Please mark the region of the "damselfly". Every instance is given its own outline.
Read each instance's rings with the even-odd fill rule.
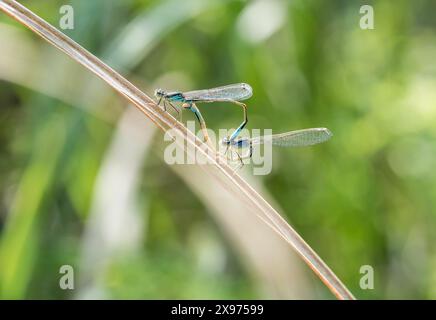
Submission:
[[[179,115],[180,113],[179,109],[172,103],[177,102],[181,102],[183,108],[191,110],[196,116],[202,127],[206,127],[203,119],[198,109],[196,108],[195,103],[226,102],[233,103],[242,107],[244,112],[244,119],[241,124],[230,137],[229,140],[234,140],[246,125],[248,121],[246,105],[240,101],[248,99],[252,96],[252,89],[250,85],[243,83],[239,83],[208,89],[191,91],[187,92],[168,92],[162,89],[158,89],[155,91],[155,95],[158,99],[158,105],[163,101],[165,111],[167,102]]]
[[[233,151],[237,156],[237,158],[243,166],[243,159],[252,157],[253,151],[253,146],[261,144],[270,143],[274,145],[285,147],[297,147],[315,145],[329,140],[333,135],[329,129],[325,128],[310,128],[308,129],[297,130],[279,134],[249,138],[245,137],[236,139],[232,139],[224,138],[221,143],[226,147],[225,154],[230,150],[231,153],[229,159],[233,161],[236,160],[233,156]],[[248,152],[241,155],[238,150],[248,148]]]

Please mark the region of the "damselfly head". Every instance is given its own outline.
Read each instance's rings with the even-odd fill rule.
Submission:
[[[163,89],[156,89],[154,93],[154,95],[158,98],[164,97],[166,93]]]
[[[229,145],[230,141],[228,137],[226,137],[221,140],[221,144],[225,146]]]

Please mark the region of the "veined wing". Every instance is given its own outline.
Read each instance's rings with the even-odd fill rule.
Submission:
[[[252,89],[250,85],[243,83],[238,83],[214,88],[210,89],[198,90],[186,92],[183,93],[184,98],[189,101],[227,101],[232,100],[239,101],[247,99],[252,96]]]
[[[273,145],[294,147],[307,146],[321,143],[326,141],[330,139],[333,135],[329,129],[325,128],[312,128],[308,129],[297,130],[275,135],[257,137],[252,139],[252,144],[272,143]]]

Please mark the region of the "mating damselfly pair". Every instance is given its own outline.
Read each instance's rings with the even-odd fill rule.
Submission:
[[[178,91],[168,92],[162,89],[157,89],[154,94],[158,99],[158,104],[162,103],[166,111],[168,103],[174,109],[181,119],[181,114],[179,109],[174,103],[181,103],[183,109],[188,109],[194,113],[202,129],[206,128],[205,121],[195,103],[229,102],[243,107],[244,117],[243,121],[239,126],[229,137],[222,139],[221,143],[225,148],[225,154],[229,160],[237,160],[243,165],[243,159],[252,157],[253,151],[253,146],[265,143],[270,143],[274,145],[293,147],[308,146],[321,143],[327,141],[333,134],[326,128],[312,128],[292,131],[273,135],[250,138],[242,137],[238,137],[242,130],[248,122],[247,107],[242,101],[252,97],[252,88],[248,84],[242,83],[238,83],[209,89],[181,92]],[[244,154],[239,151],[244,149],[248,151]],[[233,154],[237,155],[236,159]]]
[[[248,121],[246,105],[240,101],[248,99],[252,96],[252,87],[244,83],[239,83],[210,89],[198,90],[186,92],[167,92],[162,89],[157,89],[155,92],[155,96],[159,99],[158,104],[163,100],[164,109],[166,110],[166,102],[180,115],[180,110],[172,103],[177,102],[182,103],[182,108],[191,110],[197,118],[202,128],[206,127],[205,122],[200,112],[194,103],[228,102],[233,103],[242,107],[244,114],[244,120],[231,136],[230,139],[232,140],[236,138],[240,132],[246,125]]]

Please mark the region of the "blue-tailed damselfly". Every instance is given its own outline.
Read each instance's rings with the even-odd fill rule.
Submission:
[[[284,133],[250,138],[245,137],[236,139],[232,139],[224,138],[221,143],[226,147],[225,154],[227,154],[230,148],[230,152],[235,152],[242,166],[244,158],[251,158],[253,151],[253,146],[261,144],[270,143],[274,145],[286,147],[297,147],[315,145],[329,140],[333,135],[329,129],[325,128],[310,128],[308,129],[304,129],[287,132]],[[244,155],[242,155],[236,150],[248,148],[248,152]],[[232,153],[230,158],[228,159],[235,160]]]
[[[206,126],[202,116],[195,103],[226,102],[233,103],[242,107],[244,112],[244,119],[240,126],[237,128],[229,138],[229,140],[234,140],[246,125],[248,121],[246,105],[240,101],[248,99],[252,96],[252,89],[250,85],[243,83],[239,83],[208,89],[191,91],[187,92],[182,92],[176,91],[172,92],[168,92],[162,89],[158,89],[155,91],[155,95],[158,99],[158,105],[163,101],[165,111],[167,102],[179,115],[180,112],[173,102],[181,102],[183,108],[191,110],[196,116],[202,128],[206,128]]]

